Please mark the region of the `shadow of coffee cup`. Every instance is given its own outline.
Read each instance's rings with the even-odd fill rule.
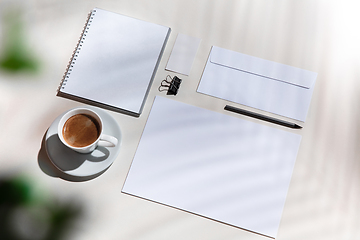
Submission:
[[[89,156],[88,155],[86,159],[84,154],[79,154],[64,146],[63,145],[57,135],[53,135],[46,140],[46,132],[42,140],[41,147],[38,154],[38,164],[40,168],[43,172],[49,176],[53,177],[57,177],[67,181],[76,182],[82,182],[91,180],[103,174],[108,168],[105,168],[104,170],[92,175],[86,176],[75,176],[64,173],[68,170],[76,169],[87,160],[93,162],[98,162],[105,161],[109,156],[109,150],[103,147],[100,147]],[[65,151],[65,155],[62,157],[62,161],[54,160],[50,159],[46,151],[46,144],[49,146],[58,146],[60,149],[56,151]],[[60,167],[65,167],[64,169],[60,169]],[[56,165],[52,162],[56,161]]]

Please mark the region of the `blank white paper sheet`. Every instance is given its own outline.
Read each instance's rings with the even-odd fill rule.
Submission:
[[[179,33],[177,37],[173,48],[168,62],[166,66],[166,70],[175,72],[189,76],[191,69],[193,63],[199,46],[201,41],[201,39]]]
[[[208,110],[162,97],[157,96],[154,102],[138,147],[123,187],[122,192],[179,209],[237,227],[271,237],[276,237],[293,169],[301,139],[300,135],[249,121],[238,115],[229,115]]]

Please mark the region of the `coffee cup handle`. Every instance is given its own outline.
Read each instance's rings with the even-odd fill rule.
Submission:
[[[118,144],[118,140],[115,137],[104,134],[102,134],[100,138],[100,141],[98,142],[98,146],[107,147],[114,147]]]

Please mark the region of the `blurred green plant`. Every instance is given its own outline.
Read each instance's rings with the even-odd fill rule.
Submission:
[[[50,200],[47,198],[42,198],[34,193],[34,187],[26,178],[10,178],[6,179],[0,179],[0,240],[60,240],[65,239],[76,223],[81,217],[83,210],[81,206],[78,202],[71,201],[67,202],[61,202],[54,200]]]
[[[36,73],[39,69],[39,61],[35,57],[26,42],[26,38],[24,26],[22,16],[22,11],[14,9],[9,9],[4,15],[2,23],[3,23],[2,30],[3,28],[2,50],[0,60],[0,68],[5,71],[14,73],[22,71],[26,71]]]

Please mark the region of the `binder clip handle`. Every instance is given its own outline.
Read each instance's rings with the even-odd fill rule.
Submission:
[[[169,74],[161,83],[158,89],[160,92],[168,90],[167,91],[167,95],[175,95],[177,94],[181,84],[182,80],[176,76],[173,77],[175,78],[171,78],[171,77]],[[169,78],[170,80],[167,79]]]

